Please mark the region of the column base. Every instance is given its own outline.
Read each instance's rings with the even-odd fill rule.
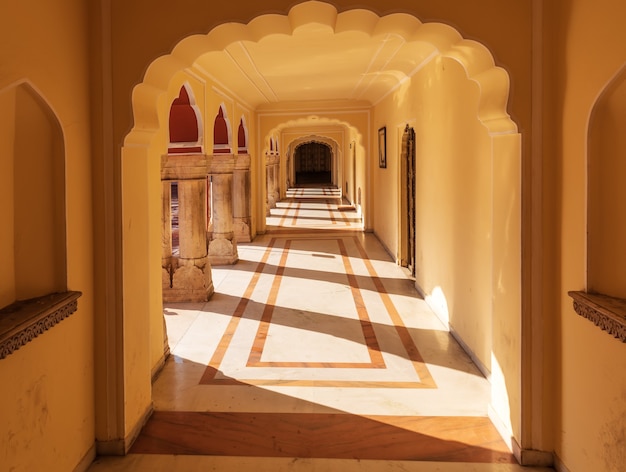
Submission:
[[[164,302],[207,302],[214,292],[214,285],[212,280],[211,265],[206,257],[197,260],[189,259],[181,259],[175,260],[171,266],[162,268],[162,293]]]
[[[210,299],[214,292],[214,287],[212,283],[211,286],[206,289],[201,290],[164,288],[163,291],[163,302],[167,303],[184,302],[205,302]]]
[[[239,219],[235,218],[233,223],[233,227],[235,235],[237,242],[252,242],[251,233],[251,229],[247,219],[242,219],[244,218]]]
[[[210,241],[209,246],[209,253],[208,257],[211,265],[232,265],[238,261],[238,256],[236,240],[234,240],[223,238],[217,238]]]

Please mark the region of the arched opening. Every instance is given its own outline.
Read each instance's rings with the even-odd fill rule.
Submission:
[[[306,2],[295,7],[291,16],[254,19],[254,34],[247,35],[248,25],[225,25],[204,36],[184,39],[169,56],[157,59],[149,68],[143,83],[136,88],[134,95],[135,127],[127,137],[122,154],[123,183],[133,181],[135,176],[144,175],[144,182],[132,188],[124,188],[126,195],[142,195],[141,199],[133,201],[127,197],[123,198],[125,291],[140,294],[134,300],[125,300],[124,313],[146,313],[152,324],[162,321],[160,307],[154,300],[154,253],[155,241],[153,200],[156,194],[154,183],[158,175],[158,159],[163,137],[158,118],[161,113],[159,99],[184,64],[193,68],[197,61],[206,66],[214,56],[234,42],[240,45],[246,37],[246,47],[254,48],[260,38],[271,37],[277,39],[276,31],[303,31],[312,37],[322,31],[334,39],[336,23],[345,31],[353,31],[358,39],[385,36],[391,48],[394,40],[416,42],[427,46],[414,58],[418,65],[433,63],[428,70],[434,82],[443,71],[442,63],[454,61],[457,67],[454,80],[472,84],[473,125],[482,126],[481,149],[490,149],[482,158],[493,165],[491,179],[484,179],[479,198],[488,197],[480,209],[491,214],[492,227],[480,227],[493,237],[487,253],[492,263],[486,276],[493,297],[488,307],[493,344],[484,349],[493,361],[491,375],[495,401],[493,408],[515,437],[519,437],[521,414],[519,405],[508,402],[508,391],[520,391],[521,362],[516,350],[520,343],[519,262],[521,243],[519,239],[519,137],[516,127],[507,114],[508,76],[504,70],[495,66],[488,50],[476,42],[465,40],[453,28],[440,24],[423,25],[415,18],[404,15],[386,17],[384,22],[372,12],[354,10],[338,13],[332,5],[315,2]],[[372,229],[383,233],[394,226],[379,223],[390,214],[383,205],[376,213],[376,201],[392,201],[394,196],[388,181],[397,178],[397,153],[389,152],[387,168],[381,169],[369,157],[377,155],[376,139],[371,137],[371,110],[334,121],[357,124],[347,126],[358,130],[353,134],[347,133],[340,152],[347,153],[351,142],[357,141],[356,169],[350,170],[342,164],[341,172],[356,174],[353,192],[357,203],[365,207],[364,214]],[[266,149],[281,159],[274,130],[286,131],[285,123],[298,120],[292,116],[286,119],[271,118],[271,109],[265,118],[260,116],[253,136],[266,137],[264,141],[253,146],[252,180],[257,189],[253,212],[258,229],[263,229],[260,216],[265,214],[264,188]],[[225,116],[225,109],[220,107],[214,129],[214,143],[225,147],[213,149],[216,154],[230,152],[230,141],[215,134]],[[356,95],[360,97],[372,89],[383,89],[382,100],[390,89],[389,83],[359,82]],[[259,95],[272,96],[270,92],[259,82]],[[410,71],[402,76],[402,80],[411,78],[409,72],[420,69],[412,62]],[[441,287],[429,287],[429,295],[441,293]],[[463,201],[455,201],[455,211],[463,206]],[[282,143],[293,142],[278,133]],[[371,22],[355,21],[367,17]],[[404,98],[398,92],[398,104]],[[151,130],[152,136],[148,139],[146,130]],[[450,303],[449,310],[459,309]],[[325,117],[327,124],[334,119]],[[343,183],[344,174],[337,178]],[[318,13],[321,4],[324,14]]]
[[[312,142],[301,144],[294,149],[294,164],[295,186],[310,185],[329,185],[333,182],[332,175],[332,162],[333,158],[330,146],[324,143]]]

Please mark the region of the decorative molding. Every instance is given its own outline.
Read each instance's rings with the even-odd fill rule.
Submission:
[[[83,293],[75,291],[50,294],[40,297],[19,301],[0,309],[0,359],[3,359],[65,319],[77,310],[77,300]]]
[[[582,292],[584,291],[571,291],[567,294],[573,298],[573,307],[577,314],[591,321],[600,328],[621,341],[626,343],[626,300],[601,294]]]

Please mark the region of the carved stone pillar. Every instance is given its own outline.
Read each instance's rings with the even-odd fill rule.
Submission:
[[[212,187],[213,191],[212,213],[213,229],[210,237],[209,246],[209,258],[212,265],[223,265],[237,263],[238,257],[237,244],[233,229],[233,203],[232,196],[234,164],[234,155],[213,155],[211,170]]]
[[[171,270],[172,254],[172,226],[171,203],[171,181],[163,180],[162,183],[162,209],[161,213],[162,227],[161,231],[162,237],[162,253],[161,257],[162,261],[162,289],[171,288],[171,278],[172,274]]]
[[[280,202],[280,155],[274,156],[273,173],[273,194],[274,208],[279,200]]]
[[[206,238],[206,177],[208,166],[207,156],[199,155],[178,155],[174,156],[164,156],[161,173],[163,182],[162,215],[163,241],[162,245],[163,279],[163,300],[167,302],[194,302],[207,301],[214,292],[211,269],[207,251]],[[171,229],[171,181],[178,181],[178,203],[179,251],[177,255],[172,254]]]
[[[235,237],[238,242],[251,242],[251,194],[250,171],[250,156],[247,154],[241,154],[236,156],[233,174],[233,222]]]
[[[278,200],[277,187],[276,164],[277,156],[271,155],[266,157],[266,179],[267,201],[267,215],[270,216],[270,210],[276,207],[276,204]]]

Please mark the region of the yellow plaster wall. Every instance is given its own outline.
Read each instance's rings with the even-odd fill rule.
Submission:
[[[62,133],[67,187],[66,206],[67,288],[82,291],[77,312],[0,362],[0,463],[4,470],[40,470],[63,471],[72,470],[90,452],[94,442],[94,419],[93,268],[89,96],[88,30],[86,4],[78,0],[62,0],[54,2],[22,3],[11,4],[10,14],[0,14],[0,62],[3,68],[0,77],[0,100],[3,112],[12,107],[7,101],[13,101],[3,92],[20,83],[27,83],[41,98],[59,123]],[[7,144],[12,155],[12,114],[2,114],[2,142]],[[12,173],[7,170],[7,157],[0,159],[3,192],[12,190]],[[10,242],[13,225],[10,219],[4,219],[0,239],[3,244]],[[2,303],[11,298],[3,290]]]
[[[397,255],[398,208],[400,195],[397,185],[402,134],[407,123],[416,131],[416,284],[430,296],[435,293],[446,306],[440,312],[458,333],[486,367],[490,366],[491,348],[491,144],[487,130],[477,118],[479,90],[476,84],[468,80],[464,68],[454,60],[437,57],[414,76],[406,90],[401,89],[377,106],[374,113],[374,134],[382,125],[387,127],[387,168],[379,168],[376,160],[372,164],[372,182],[378,196],[374,201],[375,232],[392,254]],[[371,152],[377,152],[376,143]]]
[[[566,291],[586,289],[586,183],[589,154],[588,139],[590,117],[595,104],[603,91],[626,62],[626,31],[622,22],[626,16],[626,4],[620,0],[574,0],[563,4],[555,15],[559,25],[555,57],[557,73],[553,84],[558,160],[554,163],[556,176],[546,200],[546,206],[554,205],[557,220],[553,236],[557,250],[548,261],[556,267],[555,291],[550,294],[557,308],[559,338],[555,340],[559,351],[556,394],[559,412],[556,427],[556,453],[571,472],[598,470],[615,472],[623,470],[626,459],[626,375],[626,346],[575,313]],[[622,214],[626,210],[624,201],[616,204]],[[610,159],[624,160],[624,155],[614,154]]]
[[[492,410],[503,426],[518,442],[522,442],[521,315],[521,136],[511,127],[506,133],[492,133],[478,117],[482,95],[489,91],[468,78],[466,69],[455,60],[438,56],[422,69],[407,83],[375,108],[372,129],[373,136],[385,125],[387,132],[387,168],[380,168],[376,159],[371,162],[372,184],[378,195],[374,200],[374,230],[392,254],[400,259],[399,236],[402,193],[403,177],[400,164],[402,134],[407,124],[416,130],[416,284],[426,294],[426,299],[445,324],[451,327],[491,376],[492,390]],[[373,143],[370,154],[378,152],[378,144]]]

